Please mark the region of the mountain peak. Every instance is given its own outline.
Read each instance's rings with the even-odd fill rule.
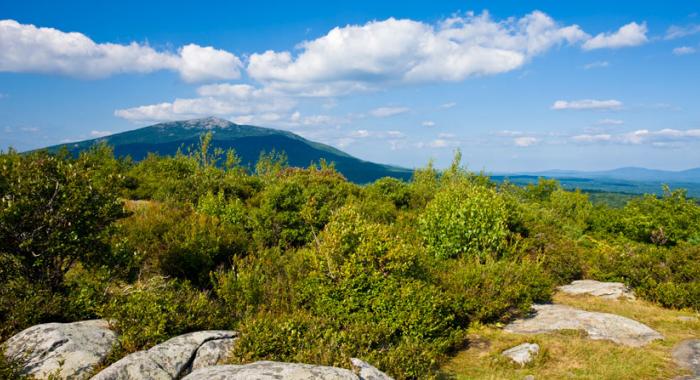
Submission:
[[[236,125],[236,124],[228,120],[217,117],[211,116],[209,117],[179,121],[166,122],[156,125],[161,128],[176,127],[183,127],[189,129],[204,129],[227,128]]]

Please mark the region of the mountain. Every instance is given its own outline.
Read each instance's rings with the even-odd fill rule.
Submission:
[[[507,180],[518,185],[523,185],[537,182],[538,178],[550,178],[557,179],[566,189],[579,189],[590,192],[612,192],[634,194],[663,194],[663,185],[669,185],[672,189],[683,188],[687,190],[689,195],[693,197],[700,197],[700,167],[681,171],[672,171],[658,170],[634,167],[625,167],[606,171],[589,171],[553,170],[534,172],[502,173],[492,174],[492,178],[498,181]]]
[[[571,177],[576,178],[603,178],[634,181],[673,182],[679,182],[700,183],[700,168],[696,168],[679,171],[658,170],[635,167],[624,167],[605,171],[585,171],[555,170],[526,173],[516,173],[523,175],[535,175],[551,177],[567,178]]]
[[[114,148],[115,155],[122,157],[129,156],[135,160],[142,160],[149,153],[157,153],[163,155],[174,155],[179,148],[197,147],[201,135],[210,131],[213,133],[212,148],[233,148],[241,159],[243,165],[254,165],[261,151],[285,151],[291,166],[306,167],[312,162],[318,163],[321,159],[334,163],[338,171],[351,181],[358,183],[367,183],[386,176],[404,179],[410,178],[412,171],[408,169],[364,161],[330,146],[305,139],[293,133],[274,129],[238,124],[219,118],[208,118],[162,123],[105,137],[49,147],[49,151],[55,151],[64,147],[74,154],[87,149],[97,142],[104,141]]]

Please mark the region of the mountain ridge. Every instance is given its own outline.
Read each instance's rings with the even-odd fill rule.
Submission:
[[[287,154],[290,166],[306,167],[313,162],[317,163],[322,159],[335,163],[337,170],[352,182],[367,183],[386,176],[404,179],[410,178],[412,170],[395,166],[375,163],[362,160],[331,146],[306,139],[289,131],[246,125],[237,124],[227,120],[213,117],[199,119],[165,122],[97,138],[46,147],[50,151],[56,151],[63,148],[74,154],[87,149],[96,143],[104,141],[113,147],[116,156],[123,157],[129,156],[136,161],[142,160],[150,153],[165,155],[173,155],[180,149],[197,146],[203,133],[212,132],[212,148],[235,149],[242,161],[243,165],[254,165],[261,151],[283,151]]]

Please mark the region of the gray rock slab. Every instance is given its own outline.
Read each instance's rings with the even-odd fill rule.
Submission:
[[[393,380],[393,379],[378,369],[364,361],[360,359],[356,358],[351,358],[351,363],[354,370],[358,375],[360,379],[365,380]]]
[[[229,355],[237,339],[238,338],[228,338],[224,339],[219,339],[208,341],[201,345],[197,352],[192,365],[192,370],[196,369],[217,365]]]
[[[618,299],[622,298],[627,299],[636,299],[633,293],[625,284],[617,282],[601,282],[593,280],[580,280],[578,281],[573,281],[571,284],[558,287],[558,290],[564,293],[574,295],[580,295],[584,294],[609,299]]]
[[[60,378],[81,379],[87,377],[94,367],[106,358],[116,341],[117,337],[115,333],[108,328],[108,323],[104,320],[91,320],[69,323],[51,323],[36,325],[24,330],[10,338],[4,344],[6,357],[25,363],[22,370],[27,374],[39,379],[45,378],[52,374],[57,374]]]
[[[350,370],[340,368],[296,363],[287,363],[267,361],[260,361],[254,363],[242,365],[225,365],[202,368],[194,371],[182,379],[185,380],[277,380],[281,379],[290,380],[357,380],[361,378]]]
[[[700,378],[700,339],[690,339],[678,343],[674,348],[672,354],[674,361],[681,367],[690,370],[693,376]]]
[[[126,356],[102,371],[91,379],[95,380],[107,380],[176,379],[180,378],[190,371],[199,349],[208,342],[235,338],[238,334],[233,331],[225,331],[214,330],[189,333],[175,337],[163,343],[157,345],[146,351],[140,351]],[[208,351],[216,347],[208,346]]]
[[[647,326],[631,319],[612,314],[586,311],[563,305],[548,304],[546,305],[532,305],[535,312],[534,316],[517,320],[507,325],[504,330],[512,333],[529,334],[546,333],[564,329],[582,330],[586,331],[590,339],[603,340],[609,340],[619,344],[631,346],[641,346],[657,339],[664,339],[661,334]]]

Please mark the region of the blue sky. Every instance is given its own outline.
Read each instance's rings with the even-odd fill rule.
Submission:
[[[337,147],[363,159],[406,166],[422,166],[432,157],[440,167],[448,164],[455,148],[460,148],[470,169],[500,171],[559,169],[593,170],[632,166],[677,170],[700,166],[700,3],[695,1],[653,2],[627,1],[549,2],[399,1],[309,2],[167,2],[21,1],[0,4],[0,150],[10,146],[24,150],[120,132],[159,122],[215,115],[242,123],[285,129]]]

